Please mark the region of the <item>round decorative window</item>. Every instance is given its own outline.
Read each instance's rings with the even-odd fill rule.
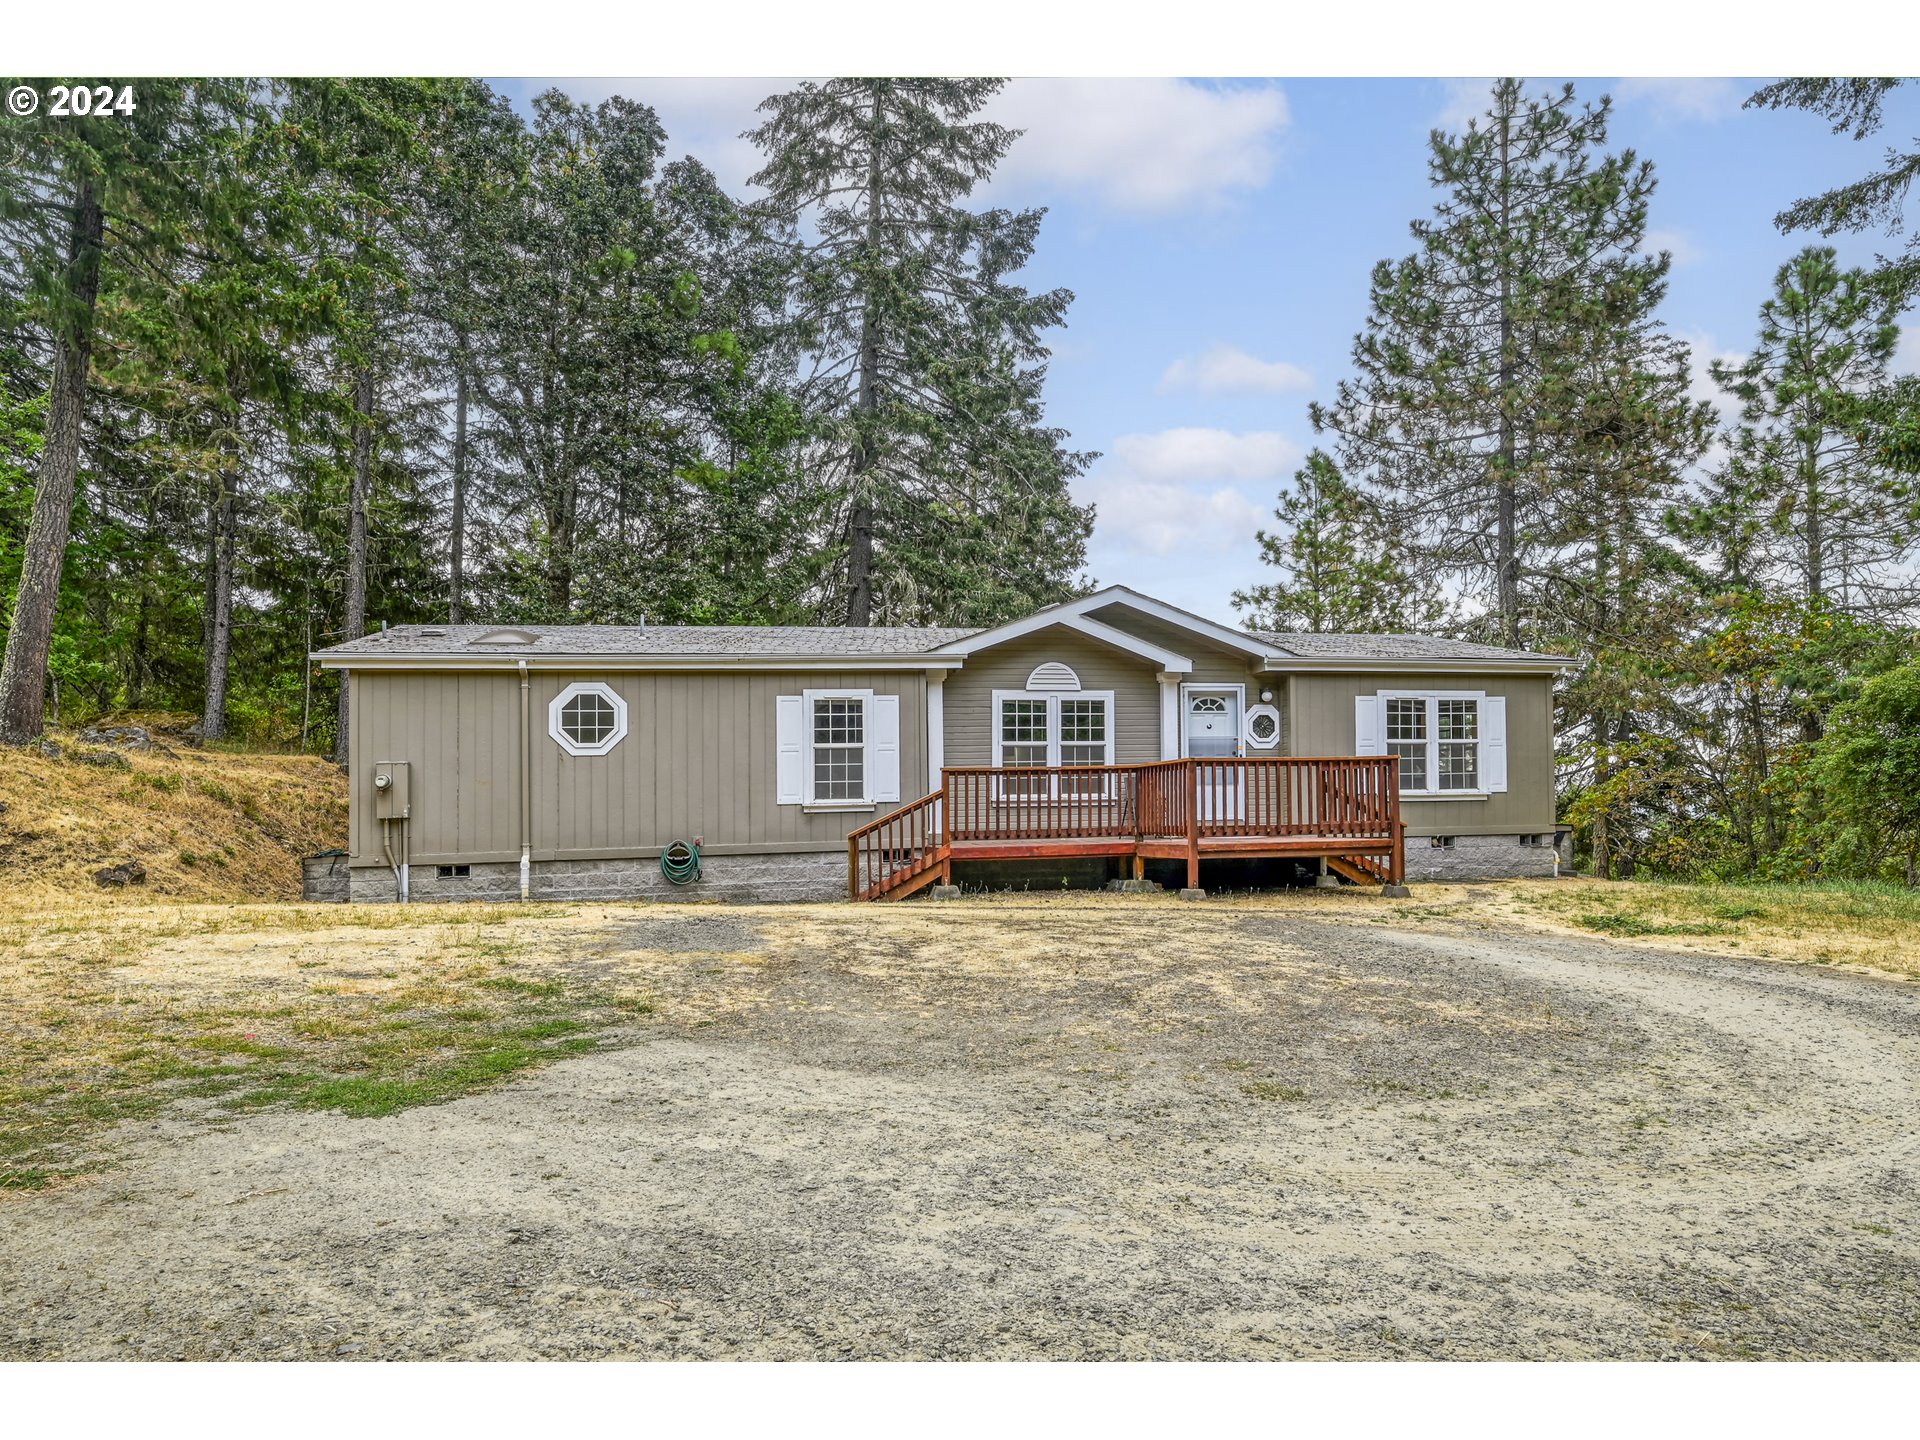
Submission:
[[[1281,737],[1281,720],[1277,708],[1268,704],[1260,704],[1248,708],[1245,725],[1247,743],[1254,748],[1263,750],[1275,748]]]
[[[593,756],[606,754],[625,736],[627,724],[627,703],[608,685],[597,682],[575,682],[565,687],[550,704],[549,729],[551,737],[571,755]]]

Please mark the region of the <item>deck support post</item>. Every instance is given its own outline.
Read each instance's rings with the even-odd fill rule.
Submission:
[[[1199,890],[1199,822],[1200,794],[1198,765],[1193,759],[1187,759],[1186,764],[1188,786],[1187,835],[1187,890]]]
[[[859,848],[857,839],[849,838],[847,843],[848,851],[848,891],[850,900],[858,900],[860,896],[859,875]]]

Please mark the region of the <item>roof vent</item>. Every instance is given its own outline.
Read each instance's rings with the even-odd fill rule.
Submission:
[[[490,631],[475,638],[469,643],[477,645],[513,645],[534,643],[538,638],[534,633],[520,629],[507,628]]]
[[[1077,691],[1082,687],[1076,672],[1069,666],[1061,662],[1053,661],[1038,665],[1028,676],[1027,689],[1031,691],[1044,690],[1058,690]]]
[[[425,637],[444,637],[447,633],[446,629],[439,627],[423,627],[419,633]]]

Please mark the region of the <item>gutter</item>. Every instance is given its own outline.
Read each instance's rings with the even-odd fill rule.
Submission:
[[[1579,666],[1579,661],[1569,657],[1549,657],[1522,660],[1493,657],[1469,657],[1447,658],[1426,656],[1389,658],[1289,657],[1270,658],[1257,667],[1259,673],[1350,673],[1383,674],[1426,671],[1460,673],[1558,674]]]
[[[520,692],[520,842],[519,877],[520,898],[524,902],[530,898],[531,828],[531,739],[529,675],[527,660],[521,659],[517,664]]]
[[[338,653],[322,651],[309,656],[310,661],[330,670],[421,670],[499,671],[511,667],[549,671],[737,671],[741,672],[906,670],[959,669],[965,664],[962,658],[927,655],[887,656],[846,655],[801,657],[728,655],[684,656],[641,656],[613,653],[585,654],[544,654],[528,657],[442,652],[396,653],[392,652]]]

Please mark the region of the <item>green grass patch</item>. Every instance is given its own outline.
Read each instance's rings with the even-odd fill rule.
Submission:
[[[0,1003],[7,1004],[9,1024],[0,1035],[0,1188],[39,1189],[100,1167],[107,1155],[105,1132],[117,1124],[150,1117],[171,1106],[189,1105],[214,1118],[280,1106],[372,1117],[453,1099],[598,1045],[600,1032],[655,1012],[653,997],[597,983],[506,975],[429,940],[427,952],[375,971],[379,982],[309,986],[296,971],[271,984],[231,991],[111,988],[96,980],[83,948],[66,945],[46,969],[0,976]]]
[[[1270,1101],[1299,1102],[1308,1098],[1308,1092],[1302,1088],[1269,1081],[1253,1081],[1240,1086],[1241,1092],[1253,1098]]]

